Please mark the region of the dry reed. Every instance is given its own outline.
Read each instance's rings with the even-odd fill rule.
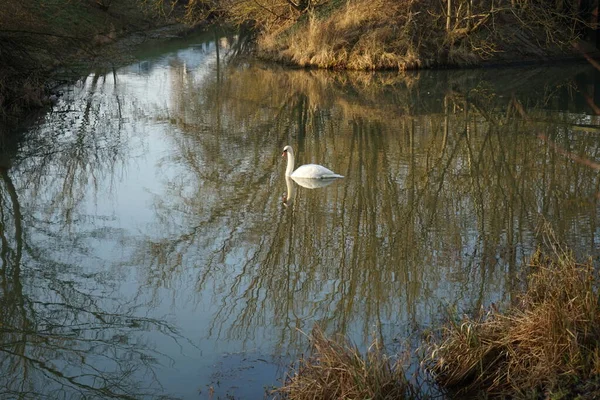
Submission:
[[[239,7],[229,10],[235,21],[251,18],[261,27],[256,50],[262,57],[304,67],[359,70],[390,69],[402,70],[440,66],[473,66],[489,62],[540,60],[549,56],[563,56],[571,52],[569,43],[577,38],[585,22],[557,2],[522,0],[518,3],[507,0],[484,0],[477,2],[466,0],[435,1],[431,0],[350,0],[346,1],[322,0],[302,14],[287,13],[282,17],[284,0],[269,0],[272,13],[254,8],[247,12],[250,1],[240,1],[246,8]]]
[[[408,399],[417,398],[417,389],[405,378],[405,371],[400,360],[394,361],[384,354],[378,341],[374,341],[364,357],[356,347],[343,338],[328,339],[319,328],[315,328],[310,336],[311,348],[311,355],[307,358],[301,358],[288,375],[283,386],[274,391],[276,398],[283,398],[300,400],[309,399]]]
[[[528,287],[518,304],[501,314],[493,310],[480,318],[450,323],[445,329],[441,343],[433,345],[427,364],[441,386],[452,391],[506,395],[512,397],[538,396],[542,393],[560,393],[565,388],[596,380],[600,372],[600,319],[596,277],[591,261],[584,264],[577,263],[572,255],[566,251],[558,250],[551,258],[538,251],[532,258],[530,264],[531,272],[528,278]]]
[[[548,256],[538,250],[530,259],[527,287],[516,303],[502,314],[493,307],[486,315],[450,322],[444,327],[441,339],[432,343],[420,358],[436,382],[429,382],[429,387],[436,384],[453,398],[470,395],[522,398],[596,398],[600,393],[600,307],[598,300],[598,279],[591,260],[585,263],[578,263],[570,252],[554,247],[552,256]],[[278,398],[301,399],[412,399],[428,397],[420,385],[413,384],[406,379],[406,370],[398,360],[394,362],[382,352],[378,342],[374,342],[366,354],[361,354],[358,349],[343,338],[327,338],[317,327],[311,335],[311,355],[298,361],[287,377],[283,386],[273,392]]]

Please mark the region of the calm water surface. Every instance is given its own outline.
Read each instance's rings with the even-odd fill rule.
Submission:
[[[544,239],[539,230],[546,224],[580,256],[599,257],[600,176],[592,163],[600,163],[599,74],[585,64],[547,68],[373,74],[294,70],[233,59],[233,40],[212,35],[167,44],[142,56],[142,60],[115,71],[96,71],[65,90],[60,102],[36,123],[5,141],[0,159],[0,305],[0,396],[30,398],[208,398],[212,397],[262,398],[265,386],[276,385],[287,361],[306,350],[306,335],[317,323],[329,333],[342,332],[364,347],[374,336],[389,344],[408,340],[421,330],[436,325],[448,307],[468,312],[492,303],[510,303],[523,275],[521,264]],[[347,177],[324,188],[308,189],[286,181],[281,149],[287,144],[294,146],[299,163],[318,162]]]

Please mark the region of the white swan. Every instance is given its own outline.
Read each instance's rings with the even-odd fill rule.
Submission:
[[[291,146],[288,145],[284,147],[282,156],[288,156],[287,166],[285,175],[293,178],[316,179],[328,179],[343,178],[344,176],[337,174],[325,167],[315,164],[308,164],[300,166],[294,172],[294,167],[295,159],[293,150]]]

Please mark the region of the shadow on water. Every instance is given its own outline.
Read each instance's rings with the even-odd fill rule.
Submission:
[[[176,390],[187,385],[193,391],[221,379],[222,388],[210,387],[220,396],[247,372],[216,376],[211,363],[224,354],[250,364],[248,372],[268,356],[293,357],[305,349],[307,332],[318,322],[327,331],[347,334],[363,345],[375,334],[388,344],[436,324],[447,305],[467,312],[495,302],[512,302],[520,273],[519,267],[540,241],[537,230],[542,222],[550,222],[558,236],[580,255],[597,256],[600,179],[596,170],[580,160],[600,160],[597,73],[584,65],[556,68],[420,72],[413,74],[289,70],[240,58],[227,62],[227,52],[235,53],[234,38],[215,38],[209,34],[196,43],[109,73],[95,72],[68,90],[63,101],[13,147],[0,176],[0,214],[2,250],[0,332],[1,382],[6,394],[132,398],[182,394]],[[318,161],[346,177],[325,187],[310,189],[285,180],[281,150],[288,143],[298,150],[300,164]],[[253,383],[229,392],[248,397],[274,382],[273,375],[258,373]],[[189,342],[198,343],[199,353],[189,353],[191,368],[182,367],[181,354]],[[179,379],[169,385],[161,374]]]

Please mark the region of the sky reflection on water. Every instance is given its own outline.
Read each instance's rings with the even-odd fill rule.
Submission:
[[[598,257],[599,173],[568,154],[599,162],[598,119],[590,105],[598,95],[594,81],[599,74],[584,64],[551,68],[422,72],[417,74],[333,72],[283,69],[249,60],[231,61],[233,38],[220,38],[219,63],[212,34],[166,45],[138,63],[110,72],[97,71],[66,90],[61,102],[39,122],[4,147],[0,193],[2,236],[0,361],[0,395],[114,397],[208,397],[211,385],[217,397],[229,394],[249,399],[262,395],[264,386],[276,384],[285,361],[306,349],[306,336],[316,322],[327,331],[347,334],[362,346],[375,336],[390,344],[435,324],[449,306],[467,312],[495,303],[510,303],[520,279],[522,262],[543,239],[538,230],[545,222],[581,256]],[[346,177],[329,186],[312,190],[295,184],[293,202],[285,202],[290,191],[280,150],[288,143],[298,150],[299,164],[318,161]]]

